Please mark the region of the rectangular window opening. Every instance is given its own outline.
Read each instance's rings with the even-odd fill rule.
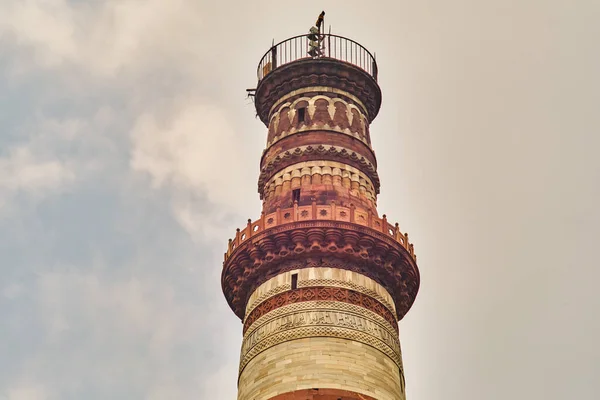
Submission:
[[[291,275],[291,283],[292,289],[297,289],[298,274],[296,273]]]
[[[300,200],[300,189],[294,189],[292,192],[292,202],[299,202]]]
[[[305,123],[305,114],[306,108],[302,107],[297,110],[298,112],[298,125],[300,125],[303,123]]]

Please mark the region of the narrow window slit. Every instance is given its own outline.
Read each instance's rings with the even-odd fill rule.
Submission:
[[[304,107],[297,109],[298,113],[298,126],[304,123],[305,123],[305,114],[306,108]]]
[[[300,189],[294,189],[292,192],[292,203],[301,201],[300,200]]]
[[[292,290],[297,289],[298,274],[292,274],[291,277],[291,284]]]

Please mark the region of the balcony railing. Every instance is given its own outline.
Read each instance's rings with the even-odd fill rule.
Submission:
[[[346,62],[360,68],[369,74],[377,81],[378,70],[375,58],[368,50],[358,43],[350,39],[341,36],[330,34],[323,34],[321,43],[323,47],[321,56],[314,57],[308,54],[310,48],[308,35],[300,35],[285,40],[271,47],[265,54],[260,61],[257,71],[258,81],[262,80],[266,75],[275,69],[289,63],[296,61],[305,59],[328,58]]]
[[[408,251],[412,258],[416,261],[416,257],[413,245],[409,242],[407,233],[402,233],[397,223],[394,225],[388,223],[385,215],[381,218],[376,217],[368,210],[353,206],[347,207],[336,205],[334,201],[329,205],[318,205],[314,202],[310,205],[304,206],[300,206],[296,203],[293,208],[279,209],[276,212],[265,215],[263,214],[260,219],[256,221],[248,220],[247,226],[243,229],[237,229],[235,238],[229,240],[227,251],[224,255],[224,260],[227,261],[237,247],[250,238],[270,228],[289,223],[301,221],[316,220],[327,220],[353,223],[371,228],[388,236],[397,242]]]

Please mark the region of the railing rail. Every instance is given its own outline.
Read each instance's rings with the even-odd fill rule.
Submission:
[[[349,63],[360,68],[377,80],[378,71],[375,58],[368,50],[358,43],[350,39],[341,36],[330,34],[323,34],[323,55],[318,57],[313,57],[308,54],[309,48],[309,43],[308,34],[296,36],[285,40],[274,45],[267,51],[261,59],[258,66],[257,71],[258,81],[262,80],[268,73],[279,67],[292,62],[304,59],[325,58],[329,58]]]
[[[296,202],[294,207],[283,209],[277,209],[276,212],[265,215],[263,214],[259,220],[255,221],[248,220],[247,225],[244,229],[237,229],[234,239],[229,240],[227,251],[224,255],[225,261],[229,258],[236,248],[252,237],[276,226],[293,222],[309,220],[330,220],[354,223],[369,227],[388,236],[403,246],[416,261],[413,245],[409,241],[407,233],[402,233],[397,222],[394,226],[387,222],[386,214],[381,218],[376,217],[370,210],[359,208],[353,205],[349,207],[336,205],[334,201],[329,205],[317,205],[314,201],[311,205],[303,206],[299,206]]]

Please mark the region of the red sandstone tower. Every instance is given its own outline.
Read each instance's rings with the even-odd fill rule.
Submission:
[[[376,206],[380,185],[375,154],[371,146],[369,126],[378,113],[381,101],[381,91],[377,83],[377,64],[370,52],[352,40],[323,32],[323,12],[308,35],[293,37],[271,47],[261,60],[258,69],[258,85],[254,92],[257,114],[268,129],[267,143],[261,159],[258,191],[263,202],[262,217],[237,231],[226,252],[222,276],[222,288],[230,307],[243,322],[243,334],[238,383],[238,400],[356,400],[363,399],[396,400],[405,398],[404,376],[397,323],[413,305],[419,286],[419,273],[413,248],[397,224],[391,225],[384,216],[379,216]]]

